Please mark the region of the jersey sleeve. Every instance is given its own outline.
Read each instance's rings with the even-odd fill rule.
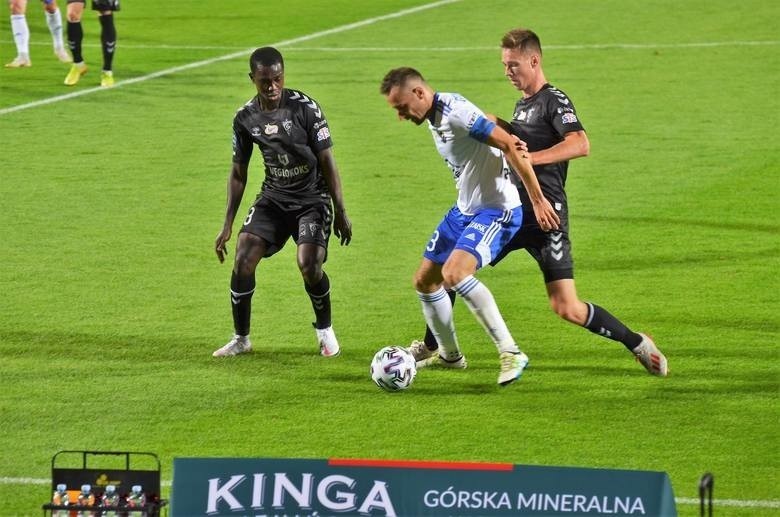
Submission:
[[[317,102],[303,94],[299,92],[294,92],[291,98],[298,101],[302,106],[306,128],[308,135],[309,145],[315,154],[325,149],[332,148],[333,144],[327,120],[321,108]],[[296,100],[296,95],[300,96]]]
[[[253,141],[246,129],[240,122],[238,115],[233,119],[233,128],[232,147],[233,151],[232,156],[232,161],[235,163],[240,163],[245,164],[249,163],[253,149]]]
[[[485,143],[496,125],[495,123],[486,118],[483,112],[477,107],[469,102],[465,102],[457,109],[452,112],[450,116],[450,122],[453,127],[459,127],[468,133],[468,136],[480,142]]]
[[[584,130],[572,102],[564,93],[559,90],[554,90],[554,95],[550,96],[547,109],[551,117],[551,123],[560,136],[564,136],[567,133],[577,131]]]

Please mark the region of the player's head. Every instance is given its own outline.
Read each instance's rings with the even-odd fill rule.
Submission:
[[[263,47],[255,50],[252,54],[249,60],[250,69],[249,76],[256,88],[261,101],[263,104],[277,105],[281,98],[281,94],[284,84],[284,63],[281,53],[273,47]]]
[[[512,84],[519,90],[526,90],[542,76],[542,51],[539,37],[530,29],[517,28],[506,33],[501,40],[502,58],[505,74]]]
[[[401,67],[389,71],[385,76],[380,87],[380,92],[385,95],[388,103],[397,112],[400,119],[410,120],[419,126],[425,120],[433,105],[433,92],[419,72],[413,68],[407,67]]]

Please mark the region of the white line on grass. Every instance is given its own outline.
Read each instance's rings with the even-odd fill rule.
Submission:
[[[776,500],[749,500],[727,499],[713,499],[713,506],[717,506],[754,508],[780,508],[780,501]],[[51,479],[39,478],[31,478],[23,477],[19,478],[9,477],[0,477],[0,485],[47,485],[51,483]],[[699,499],[692,498],[676,497],[675,502],[681,505],[696,505],[700,504]],[[172,482],[164,479],[161,483],[162,486],[171,486]]]
[[[544,48],[552,50],[587,50],[610,49],[648,49],[703,48],[737,46],[771,46],[780,45],[780,40],[760,40],[758,41],[728,41],[706,42],[672,43],[620,43],[590,44],[571,44],[567,45],[545,44]],[[357,52],[361,51],[372,52],[395,51],[434,52],[497,51],[498,45],[493,46],[467,46],[445,47],[294,47],[283,47],[289,51]],[[140,44],[122,44],[122,50],[133,50],[141,49],[194,51],[199,50],[239,50],[244,51],[242,47],[230,46],[180,45],[158,44],[154,45]],[[40,42],[30,42],[30,45],[51,46],[49,42],[42,41]],[[82,46],[100,48],[100,44],[86,44]],[[288,45],[293,43],[284,43]]]
[[[462,0],[439,0],[439,1],[379,16],[294,38],[270,44],[270,45],[280,47],[307,41],[321,37],[340,33],[374,24],[383,21],[400,17],[449,4],[455,3]],[[205,66],[224,61],[246,56],[254,47],[216,57],[170,68],[135,78],[116,82],[113,88],[125,86],[188,70]],[[23,110],[46,105],[106,90],[100,87],[95,87],[6,108],[0,110],[0,116]]]

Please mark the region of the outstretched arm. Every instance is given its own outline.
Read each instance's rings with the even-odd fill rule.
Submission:
[[[346,213],[344,204],[340,176],[330,147],[319,152],[318,159],[323,175],[328,187],[333,204],[334,212],[334,233],[336,237],[340,239],[340,245],[347,245],[351,242],[352,232],[351,223]]]
[[[223,226],[215,241],[215,251],[220,262],[224,262],[225,257],[227,254],[226,244],[229,240],[232,234],[232,227],[236,214],[241,202],[247,181],[248,164],[233,163],[228,177],[227,188],[227,201],[226,212]]]

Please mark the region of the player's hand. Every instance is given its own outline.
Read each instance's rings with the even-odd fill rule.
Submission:
[[[334,225],[334,233],[336,237],[340,239],[340,243],[342,246],[350,243],[352,235],[352,226],[350,221],[345,212],[336,210],[335,212]]]
[[[216,238],[215,243],[215,251],[220,263],[223,263],[228,253],[226,245],[230,238],[232,233],[231,228],[227,227],[223,228]]]
[[[528,150],[527,143],[515,135],[511,135],[513,139],[514,147],[522,154],[528,155]]]
[[[560,218],[549,201],[545,197],[541,203],[534,204],[534,214],[539,225],[543,231],[551,231],[559,229]]]

